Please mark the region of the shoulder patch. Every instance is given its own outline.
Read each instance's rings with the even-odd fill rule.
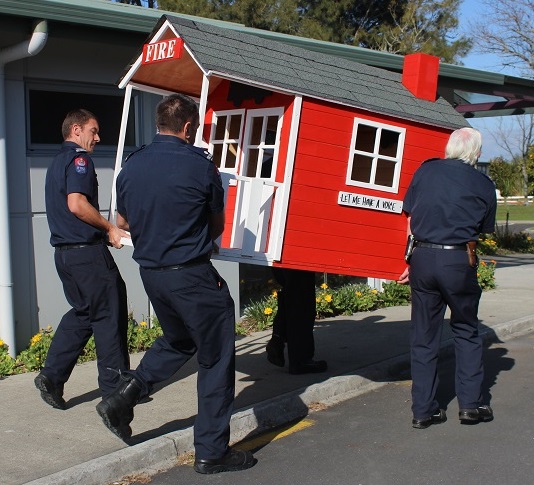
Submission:
[[[87,172],[87,161],[85,158],[81,157],[76,157],[74,160],[74,166],[77,173],[82,174],[86,174]]]
[[[206,148],[198,147],[195,146],[187,143],[186,147],[190,150],[197,154],[201,155],[208,160],[212,162],[213,158],[211,154]]]

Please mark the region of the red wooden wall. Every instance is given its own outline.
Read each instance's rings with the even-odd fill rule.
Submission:
[[[396,279],[405,267],[403,257],[406,240],[406,215],[361,208],[341,206],[337,203],[339,190],[402,201],[413,174],[423,160],[430,158],[442,156],[450,131],[443,129],[438,129],[390,117],[381,116],[312,100],[304,100],[303,104],[285,236],[281,262],[275,265],[341,274],[391,279]],[[355,117],[407,128],[403,157],[399,190],[398,194],[345,185],[353,123]]]
[[[305,98],[303,101],[283,249],[281,261],[273,265],[342,274],[390,279],[396,279],[405,267],[403,257],[406,240],[406,215],[338,205],[338,192],[342,191],[402,201],[414,172],[425,159],[443,156],[444,148],[451,130],[441,129],[399,119]],[[354,121],[355,117],[406,128],[406,133],[398,194],[347,185],[345,184]],[[227,100],[229,82],[223,81],[209,96],[204,129],[204,140],[209,141],[213,111],[229,110],[239,108],[252,109],[284,106],[285,110],[276,180],[283,180],[291,118],[293,97],[277,93],[266,97],[260,105],[250,98],[237,107]],[[236,187],[229,187],[226,207],[226,224],[221,247],[229,246],[236,200]]]

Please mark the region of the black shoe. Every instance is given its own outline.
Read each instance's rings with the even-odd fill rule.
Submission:
[[[212,474],[230,471],[238,471],[250,468],[256,463],[256,460],[251,453],[252,452],[232,449],[229,453],[222,458],[218,459],[195,459],[194,466],[194,470],[199,473],[206,474]]]
[[[425,429],[434,424],[439,424],[443,423],[447,421],[446,413],[444,409],[440,409],[431,416],[427,418],[421,419],[412,419],[412,427],[419,429]]]
[[[310,360],[300,363],[296,364],[289,363],[289,373],[292,374],[320,373],[327,371],[327,362],[323,360],[314,360],[310,359]]]
[[[107,428],[120,438],[125,441],[131,437],[132,433],[131,427],[129,426],[134,417],[133,408],[138,401],[142,391],[142,384],[136,379],[130,376],[123,377],[124,381],[119,386],[111,395],[103,399],[96,407],[97,411]]]
[[[489,405],[481,405],[476,408],[470,409],[459,409],[459,418],[462,424],[472,424],[480,422],[486,422],[493,421],[494,417],[492,409]]]
[[[40,391],[42,399],[48,404],[53,407],[57,409],[65,410],[67,408],[66,403],[62,396],[63,396],[63,386],[56,386],[48,377],[41,373],[40,373],[35,377],[34,381],[36,388]]]
[[[284,367],[285,363],[284,352],[284,343],[280,339],[276,338],[271,338],[266,347],[267,356],[267,360],[274,365],[280,367]]]

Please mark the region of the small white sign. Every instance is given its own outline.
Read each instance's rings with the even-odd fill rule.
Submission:
[[[402,201],[353,193],[339,192],[338,199],[338,204],[353,207],[364,208],[381,211],[397,213],[401,213],[402,211],[403,202]]]

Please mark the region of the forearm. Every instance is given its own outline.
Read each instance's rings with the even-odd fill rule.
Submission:
[[[126,231],[129,231],[129,224],[126,218],[127,217],[125,217],[119,213],[117,213],[117,227]]]
[[[68,208],[76,217],[86,223],[107,233],[109,242],[114,248],[122,248],[121,237],[129,237],[128,233],[113,224],[103,217],[97,209],[90,204],[85,195],[78,193],[70,193],[67,197]]]
[[[67,198],[69,210],[79,219],[86,223],[103,231],[108,232],[113,226],[108,220],[104,218],[96,208],[91,205],[83,194],[75,193],[70,193]]]

